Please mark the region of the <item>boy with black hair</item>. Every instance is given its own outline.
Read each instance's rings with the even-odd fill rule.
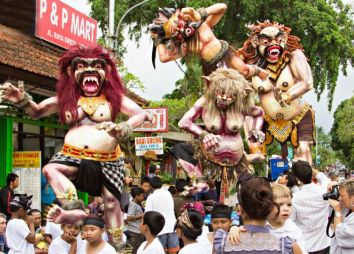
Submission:
[[[13,199],[14,195],[14,189],[16,189],[19,185],[19,176],[13,173],[9,173],[7,176],[7,185],[0,190],[0,212],[6,215],[8,221],[11,217],[10,201]]]
[[[213,232],[217,231],[219,229],[223,229],[224,231],[228,231],[232,224],[231,216],[232,212],[232,208],[226,205],[222,204],[218,204],[214,205],[211,211],[211,225]]]
[[[143,210],[141,206],[141,203],[144,199],[144,191],[139,187],[133,187],[131,190],[131,195],[133,198],[128,207],[128,215],[126,220],[127,222],[127,230],[128,238],[127,243],[132,246],[133,250],[132,251],[133,254],[136,254],[138,248],[144,240],[144,236],[141,234],[140,230],[140,226],[142,219],[144,215]]]
[[[161,231],[165,225],[165,220],[163,216],[159,213],[154,211],[149,211],[144,214],[144,215],[140,228],[141,233],[145,236],[146,240],[140,246],[137,251],[137,254],[165,254],[164,248],[163,247],[157,237],[157,236]]]
[[[150,178],[146,176],[144,176],[141,181],[141,188],[143,189],[144,193],[144,200],[146,200],[148,196],[151,192],[151,189]]]
[[[70,224],[62,224],[60,225],[62,232],[62,234],[54,239],[51,243],[49,247],[49,254],[69,254],[76,253],[80,248],[83,242],[79,235],[80,231],[80,227],[78,225]],[[85,209],[85,205],[82,200],[77,200],[77,202],[67,202],[61,207],[66,211],[74,210],[78,209],[84,211]]]
[[[85,239],[77,253],[78,254],[116,254],[115,249],[108,243],[102,239],[102,235],[105,231],[104,219],[96,216],[89,216],[84,219],[82,229],[84,236],[85,234]]]
[[[7,244],[10,249],[9,253],[24,254],[34,254],[35,252],[33,244],[35,243],[35,237],[34,220],[31,215],[27,215],[27,211],[31,209],[30,207],[32,202],[31,200],[32,196],[27,197],[27,194],[16,194],[13,198],[10,203],[11,214],[11,218],[7,225],[6,234]]]
[[[146,204],[145,211],[155,211],[160,213],[164,218],[166,223],[161,231],[158,236],[161,243],[167,253],[172,254],[179,252],[179,239],[174,231],[174,227],[176,222],[176,219],[174,213],[174,202],[171,194],[166,190],[161,188],[163,184],[161,178],[156,176],[150,179],[150,183],[154,191],[147,199]]]

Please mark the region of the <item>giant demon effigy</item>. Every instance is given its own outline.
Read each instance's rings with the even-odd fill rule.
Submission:
[[[123,221],[119,201],[122,189],[124,178],[123,170],[124,160],[119,151],[119,142],[128,138],[132,129],[140,125],[146,120],[150,120],[150,116],[135,103],[124,95],[124,87],[117,71],[116,66],[109,53],[100,47],[87,48],[80,46],[74,46],[63,53],[59,61],[59,75],[57,83],[57,96],[46,99],[38,104],[24,91],[23,85],[17,88],[10,83],[0,85],[1,96],[0,101],[12,103],[17,107],[23,109],[33,118],[38,118],[58,112],[61,122],[69,125],[70,127],[65,137],[65,143],[61,151],[57,153],[43,169],[45,175],[61,203],[74,202],[78,199],[76,188],[93,196],[103,196],[105,207],[105,222],[109,233],[110,241],[115,244],[120,242],[120,234]],[[83,211],[79,210],[66,211],[55,205],[48,213],[48,219],[56,223],[78,224],[88,215]],[[114,122],[119,112],[129,116],[128,120],[118,124]]]
[[[254,90],[258,92],[261,106],[265,113],[265,124],[264,128],[266,135],[265,144],[270,144],[274,138],[280,142],[282,147],[282,155],[284,159],[287,155],[287,147],[286,142],[290,140],[294,148],[294,158],[307,160],[311,165],[312,161],[310,149],[310,145],[314,143],[314,133],[315,129],[314,116],[314,112],[310,105],[301,100],[301,96],[307,92],[312,88],[313,82],[312,74],[301,44],[299,38],[290,34],[291,28],[285,26],[277,23],[266,21],[249,26],[251,32],[249,38],[238,51],[241,57],[246,63],[256,65],[268,71],[268,76],[267,80],[262,80],[257,77],[253,77],[252,84]]]
[[[266,77],[267,73],[256,65],[249,65],[244,63],[237,55],[235,50],[226,41],[220,40],[215,36],[212,30],[218,23],[224,14],[226,9],[226,4],[218,3],[209,7],[196,10],[194,8],[188,7],[178,10],[171,8],[160,8],[158,12],[158,16],[149,27],[154,41],[153,60],[153,64],[155,65],[156,48],[161,62],[168,62],[192,54],[197,55],[202,61],[203,72],[206,76],[218,68],[225,67],[236,69],[243,75],[248,78],[257,75],[262,78]]]
[[[199,137],[197,141],[175,145],[171,151],[177,159],[178,158],[181,165],[190,175],[198,177],[203,175],[212,178],[221,180],[221,202],[225,198],[225,194],[229,180],[235,180],[243,174],[252,173],[253,170],[249,161],[263,160],[264,158],[260,152],[249,155],[245,153],[243,141],[240,132],[247,118],[247,122],[252,128],[248,134],[250,143],[262,143],[264,139],[264,135],[261,131],[263,120],[263,113],[262,109],[254,105],[253,91],[249,83],[238,71],[228,68],[219,68],[208,76],[204,78],[207,85],[206,93],[196,101],[194,105],[182,118],[179,123],[179,126]],[[200,118],[205,125],[205,129],[203,129],[195,122]]]

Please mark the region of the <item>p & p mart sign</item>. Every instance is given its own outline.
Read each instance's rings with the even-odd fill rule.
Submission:
[[[96,45],[97,35],[97,21],[83,14],[58,0],[36,0],[36,36],[64,48],[68,48],[76,44],[80,44],[85,46]]]

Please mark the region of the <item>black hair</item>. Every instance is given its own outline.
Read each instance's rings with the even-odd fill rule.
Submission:
[[[196,240],[202,233],[202,229],[204,222],[203,218],[202,217],[199,212],[194,209],[187,209],[188,216],[191,223],[193,227],[188,226],[184,223],[182,223],[178,220],[177,220],[175,228],[180,228],[185,237],[192,240]]]
[[[134,164],[134,160],[133,159],[129,157],[125,157],[124,159],[124,163],[127,164],[135,165]]]
[[[132,198],[134,198],[139,195],[144,194],[144,192],[142,188],[135,186],[131,188],[131,194]]]
[[[148,176],[144,176],[141,180],[141,184],[145,183],[149,183],[150,185],[150,178]]]
[[[273,199],[273,195],[270,183],[261,177],[253,177],[241,183],[240,198],[240,203],[243,210],[250,219],[262,220],[266,220],[274,206]]]
[[[161,231],[163,228],[165,224],[165,220],[163,216],[159,213],[155,211],[147,211],[149,212],[145,212],[143,219],[143,225],[147,225],[150,231],[153,236],[157,236]]]
[[[36,209],[31,209],[28,213],[28,215],[33,215],[33,213],[41,213],[40,210]]]
[[[214,205],[210,213],[211,213],[211,219],[216,218],[224,218],[231,219],[232,208],[226,205],[222,204],[217,204],[215,205]]]
[[[185,191],[185,187],[188,186],[189,182],[187,180],[183,179],[178,179],[176,182],[176,188],[178,192],[182,192]]]
[[[26,195],[28,194],[15,194],[10,202],[10,209],[12,212],[16,212],[22,208],[28,213],[31,209],[32,200],[32,195],[28,196]]]
[[[83,226],[86,225],[93,225],[98,227],[102,229],[104,228],[105,224],[103,218],[99,217],[95,215],[89,215],[89,216],[85,218],[83,222]]]
[[[151,164],[149,168],[149,173],[152,173],[150,174],[155,173],[156,169],[156,165],[152,164]]]
[[[312,182],[312,170],[311,166],[307,161],[299,160],[294,162],[293,161],[292,170],[292,171],[295,177],[300,180],[303,184],[308,184]]]
[[[9,186],[11,182],[14,182],[19,176],[17,174],[13,173],[9,173],[7,176],[7,186]]]
[[[177,190],[175,186],[171,185],[170,187],[169,185],[168,191],[172,194],[170,195],[175,195],[177,192]]]
[[[153,189],[160,189],[162,187],[163,183],[161,178],[157,176],[154,177],[153,176],[150,180],[150,183]]]
[[[292,171],[290,171],[287,173],[287,177],[288,181],[286,185],[287,187],[291,189],[293,187],[297,185],[297,182],[295,177]]]

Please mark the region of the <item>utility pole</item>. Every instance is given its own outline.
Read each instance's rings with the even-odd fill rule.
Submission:
[[[115,41],[114,26],[115,8],[115,0],[109,0],[109,11],[108,9],[109,17],[109,27],[108,44],[109,48],[113,50],[114,48],[115,50]]]

